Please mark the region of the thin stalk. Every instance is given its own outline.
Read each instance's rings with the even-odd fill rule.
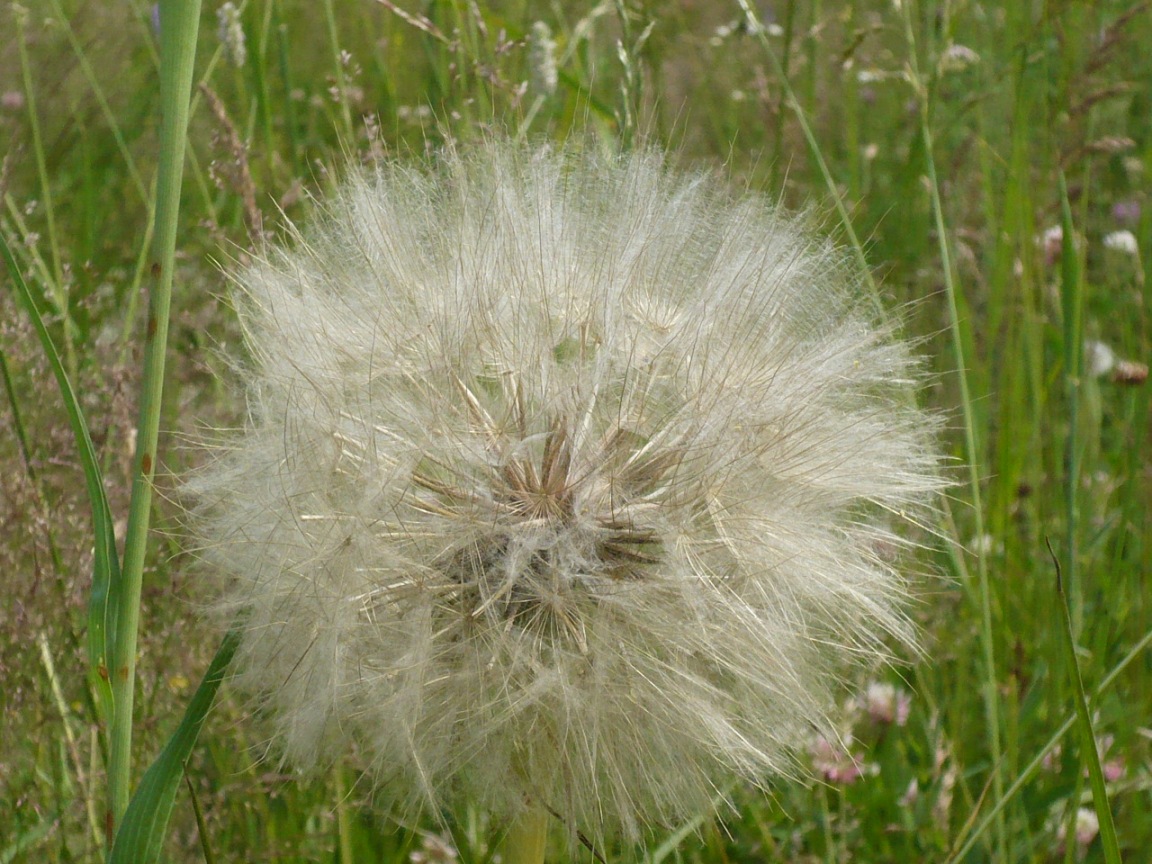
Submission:
[[[349,102],[348,85],[343,54],[341,49],[333,0],[325,0],[324,5],[325,20],[334,61],[335,78],[338,97],[338,105],[347,147],[352,147],[355,138]]]
[[[863,246],[856,233],[842,196],[807,119],[806,114],[791,85],[784,67],[772,46],[765,27],[760,21],[749,0],[736,0],[745,16],[750,32],[756,35],[771,63],[789,106],[795,115],[811,154],[835,206],[839,218],[856,258],[859,272],[866,281],[870,296],[878,312],[882,312],[878,289],[864,253]]]
[[[202,853],[206,864],[217,864],[210,840],[211,836],[200,804],[195,785],[189,775],[185,773],[184,777],[193,809]]]
[[[11,414],[12,429],[19,445],[27,476],[35,484],[38,480],[38,473],[32,460],[28,439],[6,356],[2,345],[0,345],[0,379],[3,383]],[[54,556],[54,563],[59,563]]]
[[[926,170],[949,313],[949,323],[964,424],[966,459],[976,538],[984,538],[984,517],[979,468],[980,450],[978,444],[972,395],[969,384],[955,273],[941,199],[934,157],[934,145],[929,119],[929,98],[928,89],[919,69],[910,5],[906,2],[902,8],[909,61],[910,81],[919,105],[920,131],[924,147]],[[1004,792],[1001,728],[993,627],[991,592],[986,556],[982,550],[976,550],[981,645],[986,678],[983,695],[991,754],[993,793],[996,804],[1003,799]],[[1007,828],[1001,814],[996,820],[997,860],[1007,860]]]
[[[137,637],[143,568],[149,528],[163,387],[180,196],[196,45],[201,5],[200,0],[160,0],[160,74],[161,101],[160,154],[156,194],[155,236],[156,280],[151,293],[147,325],[144,369],[132,487],[122,575],[113,589],[113,606],[116,624],[112,674],[113,704],[110,733],[109,790],[110,810],[107,818],[111,836],[127,809],[131,787],[131,749]]]
[[[92,66],[82,44],[60,4],[59,0],[51,0],[52,10],[62,27],[91,91],[99,106],[118,150],[123,158],[126,170],[142,201],[146,203],[149,198],[147,188],[140,174],[115,113],[109,103],[101,84],[101,77]]]
[[[67,751],[72,761],[77,782],[84,794],[84,799],[87,804],[86,811],[93,838],[98,846],[101,838],[98,814],[91,793],[91,779],[93,775],[85,770],[77,737],[73,728],[71,712],[65,699],[46,634],[42,631],[37,634],[37,643],[40,651],[41,661],[48,679],[50,691],[56,708],[61,719],[61,724],[64,732]]]
[[[17,31],[16,39],[22,72],[29,123],[45,218],[48,245],[52,260],[51,280],[46,280],[52,291],[53,300],[64,327],[64,354],[65,366],[71,378],[76,379],[77,369],[75,351],[75,325],[70,314],[57,235],[51,185],[40,127],[35,88],[32,79],[32,70],[27,51],[27,42],[24,31],[27,14],[21,7],[17,6],[14,14]]]
[[[355,860],[352,845],[352,815],[349,811],[348,792],[344,776],[344,767],[338,763],[333,770],[333,774],[336,797],[336,806],[338,837],[339,857],[340,862],[351,862]]]
[[[293,81],[290,65],[288,61],[288,25],[283,22],[280,7],[280,0],[275,0],[274,5],[277,24],[277,37],[276,44],[277,60],[284,97],[282,103],[284,127],[291,157],[290,166],[294,176],[300,173],[300,153],[304,143],[299,140],[298,120],[295,115],[295,109],[292,97]]]

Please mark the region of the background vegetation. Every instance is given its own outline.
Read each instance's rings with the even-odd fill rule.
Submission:
[[[737,811],[654,834],[648,847],[619,854],[651,861],[1103,861],[1081,743],[1065,722],[1074,715],[1050,542],[1063,566],[1077,652],[1122,852],[1136,862],[1151,848],[1152,628],[1148,356],[1147,258],[1152,245],[1152,11],[1136,0],[985,2],[970,0],[775,0],[743,8],[737,0],[479,3],[474,0],[247,0],[230,17],[209,0],[201,24],[181,216],[161,451],[161,494],[198,455],[186,442],[207,426],[235,424],[243,414],[218,355],[241,350],[216,259],[237,256],[308,212],[349,161],[408,157],[495,131],[540,139],[659,144],[681,162],[813,211],[828,234],[866,254],[886,305],[900,307],[937,377],[922,398],[948,415],[957,486],[937,527],[956,542],[926,551],[923,590],[913,611],[923,628],[924,656],[863,682],[843,721],[847,751],[813,742],[814,781],[771,780],[772,796],[736,788]],[[126,517],[141,371],[160,107],[157,34],[152,5],[141,0],[30,0],[0,8],[0,227],[46,319],[93,433],[114,518]],[[106,746],[89,682],[86,642],[94,540],[76,445],[33,325],[6,280],[0,289],[0,573],[0,862],[102,860]],[[282,775],[264,753],[261,729],[225,689],[188,768],[166,851],[172,860],[304,861],[488,861],[491,831],[482,814],[459,814],[449,834],[430,819],[425,833],[397,827],[376,816],[351,764],[312,780]],[[197,611],[207,592],[178,536],[176,505],[161,499],[145,572],[134,744],[137,777],[174,729],[221,636]]]

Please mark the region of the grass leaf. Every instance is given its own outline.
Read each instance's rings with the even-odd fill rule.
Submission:
[[[108,673],[110,650],[113,641],[114,620],[110,613],[110,592],[119,579],[120,563],[117,555],[112,516],[106,494],[99,462],[80,403],[33,294],[23,276],[4,235],[0,232],[0,250],[19,299],[27,311],[58,384],[74,435],[83,471],[92,512],[94,553],[92,585],[88,610],[88,641],[89,677],[98,711],[105,718],[111,714],[112,695]]]
[[[1099,822],[1099,829],[1105,860],[1109,864],[1121,864],[1117,834],[1113,821],[1105,782],[1097,748],[1094,731],[1077,659],[1070,612],[1058,559],[1049,543],[1049,550],[1056,567],[1056,583],[1061,613],[1061,640],[1064,658],[1073,692],[1077,722],[1081,737],[1081,760],[1087,769],[1092,790],[1093,803]]]
[[[128,864],[135,862],[159,860],[176,792],[184,772],[184,767],[203,727],[217,691],[239,642],[239,630],[231,630],[225,637],[189,704],[181,723],[159,756],[146,772],[132,798],[116,836],[107,864]]]

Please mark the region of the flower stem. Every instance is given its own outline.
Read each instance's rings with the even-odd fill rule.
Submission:
[[[514,820],[502,844],[502,859],[505,864],[543,864],[547,841],[547,824],[548,814],[545,810],[529,804]]]
[[[136,658],[142,578],[151,511],[153,478],[157,462],[157,448],[181,185],[201,0],[169,0],[160,3],[161,45],[160,89],[161,93],[160,157],[156,193],[154,252],[157,276],[151,295],[144,350],[145,357],[136,452],[121,579],[112,589],[111,606],[115,617],[112,671],[113,713],[109,724],[110,751],[108,777],[110,806],[106,819],[109,843],[127,808],[131,789],[131,748]]]

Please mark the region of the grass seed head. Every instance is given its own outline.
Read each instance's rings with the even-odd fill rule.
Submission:
[[[733,195],[711,177],[676,175],[650,152],[609,159],[489,142],[467,154],[449,153],[427,172],[390,164],[350,179],[314,229],[235,275],[251,359],[240,371],[250,401],[249,427],[189,483],[199,502],[194,522],[211,564],[231,577],[223,607],[243,614],[247,630],[235,667],[239,684],[262,701],[286,759],[308,767],[354,749],[400,812],[477,803],[503,819],[533,800],[588,836],[639,835],[649,825],[699,813],[734,775],[755,782],[795,768],[794,754],[825,722],[838,675],[852,662],[874,662],[891,636],[907,637],[893,525],[917,517],[939,484],[931,421],[906,398],[916,376],[907,350],[867,313],[841,256],[760,197]]]

